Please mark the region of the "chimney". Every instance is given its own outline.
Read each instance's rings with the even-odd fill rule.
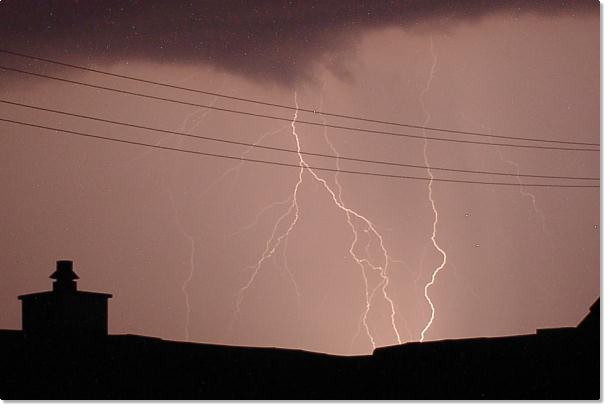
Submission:
[[[24,333],[37,337],[57,338],[61,341],[71,337],[79,337],[86,336],[100,337],[108,335],[108,300],[113,295],[102,293],[78,291],[75,280],[80,279],[73,270],[73,262],[69,260],[58,260],[56,264],[56,270],[50,277],[53,281],[53,290],[22,295],[17,298],[22,301],[22,328]]]
[[[56,271],[49,277],[54,280],[53,285],[53,292],[74,292],[78,289],[75,280],[80,279],[73,270],[73,261],[69,260],[60,260],[56,262]]]

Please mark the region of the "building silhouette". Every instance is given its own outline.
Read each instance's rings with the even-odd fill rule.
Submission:
[[[318,399],[391,399],[395,400],[450,399],[557,399],[600,400],[600,300],[595,301],[578,326],[539,330],[535,333],[501,337],[415,342],[375,349],[372,354],[363,356],[339,356],[291,349],[217,345],[171,341],[148,336],[107,334],[107,301],[112,295],[78,291],[71,261],[58,261],[52,291],[19,296],[23,309],[23,330],[0,330],[0,399]]]
[[[110,294],[78,291],[76,281],[80,278],[73,270],[73,262],[68,260],[57,261],[56,270],[50,277],[53,281],[52,291],[42,292],[22,295],[18,297],[22,303],[22,329],[25,334],[47,337],[104,336],[108,335],[108,299],[112,297]]]

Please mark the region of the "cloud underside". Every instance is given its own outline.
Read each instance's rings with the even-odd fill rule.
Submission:
[[[102,2],[67,0],[57,1],[5,0],[0,5],[0,43],[2,47],[24,52],[35,52],[50,57],[67,56],[96,61],[115,62],[131,57],[163,63],[207,64],[254,80],[288,84],[308,79],[315,64],[327,64],[342,76],[348,73],[341,66],[341,55],[354,46],[367,30],[394,27],[408,29],[445,30],[451,25],[468,22],[497,13],[555,15],[599,13],[599,5],[597,1],[467,0],[440,1],[428,0],[352,2],[344,0],[310,1],[288,1],[247,2],[219,1],[185,2],[158,0],[127,1],[109,0]]]

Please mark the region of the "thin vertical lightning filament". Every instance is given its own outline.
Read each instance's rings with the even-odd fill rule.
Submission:
[[[433,186],[434,176],[430,169],[429,159],[427,150],[428,148],[428,142],[426,138],[424,141],[424,157],[427,170],[430,179],[428,185],[428,198],[434,215],[434,219],[432,229],[432,233],[430,238],[435,248],[442,256],[442,263],[435,268],[430,280],[425,286],[424,291],[424,295],[431,309],[431,315],[426,325],[421,332],[419,341],[423,343],[426,333],[432,324],[435,318],[435,307],[430,297],[429,292],[430,287],[434,285],[437,276],[440,270],[444,268],[447,261],[447,256],[445,251],[438,245],[436,237],[437,233],[437,227],[439,216],[433,196]],[[428,125],[431,115],[425,107],[424,97],[430,89],[431,83],[433,79],[438,59],[434,51],[434,43],[431,38],[431,44],[430,51],[433,58],[433,62],[429,74],[426,86],[420,95],[420,102],[422,109],[425,114],[424,127]],[[422,135],[426,136],[425,128]]]
[[[542,230],[547,236],[551,236],[547,228],[545,215],[539,208],[537,204],[536,197],[533,193],[526,191],[525,190],[522,184],[522,180],[521,176],[517,175],[516,178],[519,183],[519,191],[522,196],[529,199],[532,205],[534,212],[539,216],[541,223]],[[510,160],[506,159],[503,154],[499,147],[495,147],[497,152],[499,156],[502,161],[511,165],[519,175],[521,171],[520,166],[517,162]]]
[[[180,232],[189,242],[189,271],[187,276],[182,284],[181,289],[185,299],[185,305],[186,311],[184,328],[185,340],[190,341],[190,318],[192,309],[191,308],[189,296],[187,289],[194,276],[195,268],[195,256],[196,244],[194,236],[188,233],[177,214],[177,208],[172,190],[170,188],[170,199],[173,206],[175,219]],[[206,118],[210,111],[209,109],[205,109],[189,114],[185,117],[181,126],[178,130],[182,132],[195,129]],[[190,118],[199,116],[198,117],[189,128],[188,125]],[[210,105],[214,105],[218,99],[216,96],[212,101]],[[181,142],[183,141],[185,137],[181,137]]]

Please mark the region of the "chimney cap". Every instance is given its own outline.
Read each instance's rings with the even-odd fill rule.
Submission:
[[[73,270],[73,260],[58,260],[56,263],[56,271],[49,277],[58,281],[72,281],[80,278],[77,275]]]

